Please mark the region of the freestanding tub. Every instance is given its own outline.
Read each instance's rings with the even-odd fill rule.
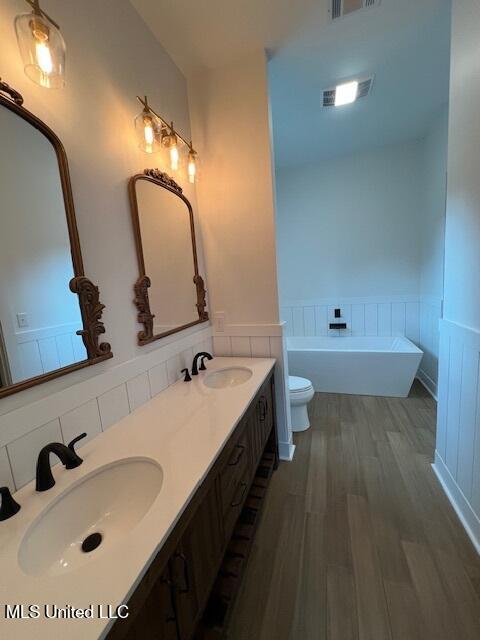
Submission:
[[[405,337],[288,337],[287,342],[289,370],[290,375],[308,378],[317,392],[399,397],[407,397],[424,353]]]

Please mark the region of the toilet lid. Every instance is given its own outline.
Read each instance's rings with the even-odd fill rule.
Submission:
[[[289,388],[290,392],[300,392],[308,390],[312,388],[312,383],[307,379],[295,376],[289,376]]]

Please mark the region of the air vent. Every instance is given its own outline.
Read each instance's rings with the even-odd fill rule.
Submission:
[[[374,78],[372,77],[359,81],[358,89],[356,98],[357,100],[368,96],[371,90]],[[323,107],[335,107],[336,88],[331,88],[323,91]]]
[[[337,19],[359,10],[379,5],[381,0],[331,0],[331,7],[330,11],[332,20]]]

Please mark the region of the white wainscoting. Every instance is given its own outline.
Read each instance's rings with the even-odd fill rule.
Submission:
[[[440,337],[439,330],[439,324],[443,314],[443,303],[441,299],[424,296],[420,300],[420,336],[418,344],[424,353],[421,365],[417,376],[425,387],[426,387],[435,399],[438,399],[438,366]]]
[[[172,384],[181,377],[180,369],[191,365],[194,353],[200,351],[213,351],[210,326],[188,329],[178,336],[167,337],[158,348],[97,375],[92,367],[92,377],[49,396],[0,416],[0,486],[7,485],[13,490],[20,488],[33,479],[35,472],[36,459],[42,446],[53,441],[69,442],[74,436],[86,430],[89,439],[106,429]]]
[[[304,301],[285,301],[281,307],[281,318],[286,324],[285,336],[337,336],[341,335],[356,336],[406,336],[415,343],[419,342],[420,330],[420,299],[418,295],[411,296],[323,299]],[[347,330],[338,331],[329,329],[329,323],[346,322]],[[335,308],[341,308],[342,318],[334,318]]]
[[[479,372],[480,360],[480,332],[446,320],[440,320],[440,364],[438,394],[438,409],[436,455],[434,469],[449,498],[477,549],[480,553],[480,380]]]
[[[15,376],[12,370],[13,382],[18,382],[22,380],[44,374],[57,369],[86,359],[87,355],[82,338],[75,333],[83,327],[77,323],[70,323],[38,329],[31,329],[15,333],[16,347],[18,351],[18,370]]]
[[[295,448],[292,437],[290,408],[288,386],[288,360],[286,346],[286,340],[283,334],[283,323],[268,325],[225,325],[225,331],[214,333],[213,338],[214,356],[272,357],[277,360],[275,371],[276,409],[280,459],[292,460]]]

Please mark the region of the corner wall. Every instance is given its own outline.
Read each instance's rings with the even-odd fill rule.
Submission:
[[[476,0],[453,0],[452,46],[450,93],[447,206],[445,241],[445,257],[444,318],[440,330],[440,359],[439,398],[435,470],[480,554],[480,291],[478,284],[480,260],[480,184],[478,167],[480,163],[480,129],[478,125],[478,106],[480,102],[480,77],[479,73],[480,43],[478,36],[480,25],[480,6]]]
[[[287,385],[288,367],[279,315],[277,284],[275,235],[275,206],[273,181],[268,82],[265,53],[260,50],[236,63],[200,73],[188,80],[194,138],[202,159],[200,178],[197,189],[201,214],[208,282],[211,288],[210,305],[214,327],[214,349],[216,355],[272,355],[277,358],[276,378],[277,412],[281,458],[290,458],[293,453]]]

